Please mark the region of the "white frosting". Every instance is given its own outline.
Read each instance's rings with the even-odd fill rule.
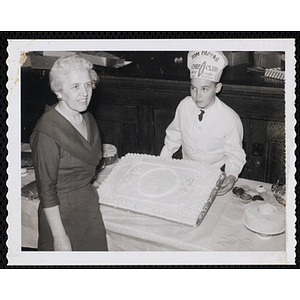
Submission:
[[[258,202],[253,202],[247,205],[244,212],[244,222],[245,226],[254,231],[263,234],[278,234],[284,232],[285,228],[285,211],[284,207],[276,204],[264,203]]]
[[[167,168],[155,168],[145,172],[139,179],[138,184],[138,188],[139,192],[146,196],[153,197],[161,197],[171,193],[177,188],[179,183],[179,179],[177,174],[174,170]]]
[[[276,213],[277,212],[277,208],[275,206],[268,204],[263,204],[259,206],[258,205],[257,209],[259,213],[263,215],[267,215],[269,216]]]
[[[180,160],[164,159],[155,156],[140,154],[128,154],[124,157],[122,157],[116,166],[98,190],[99,194],[100,203],[137,212],[163,218],[192,226],[196,226],[197,220],[201,212],[205,209],[205,205],[209,199],[212,191],[221,173],[219,168],[210,166],[195,162]]]

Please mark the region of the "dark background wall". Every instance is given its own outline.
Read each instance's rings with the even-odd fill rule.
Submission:
[[[94,66],[100,77],[100,82],[94,90],[89,110],[94,116],[99,126],[103,142],[116,145],[119,156],[132,152],[158,155],[162,147],[166,128],[173,118],[175,110],[178,104],[185,96],[189,95],[189,73],[186,67],[186,52],[145,52],[137,51],[112,53],[127,60],[134,61],[130,65],[117,69],[110,67]],[[247,157],[247,163],[242,172],[241,177],[274,183],[279,178],[283,183],[285,178],[284,105],[284,82],[265,78],[262,73],[248,71],[254,65],[250,54],[249,63],[235,66],[229,66],[225,69],[222,78],[223,88],[218,97],[235,110],[241,117],[244,127],[244,139],[243,144]],[[57,102],[55,95],[51,92],[49,82],[49,68],[34,69],[30,67],[22,67],[21,72],[21,110],[22,142],[28,142],[31,133],[38,119],[42,114],[46,104],[51,105]]]

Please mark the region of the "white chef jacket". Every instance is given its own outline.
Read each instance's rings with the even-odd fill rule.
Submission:
[[[171,158],[173,154],[182,146],[183,159],[203,162],[211,165],[215,165],[221,167],[225,164],[225,169],[226,175],[233,175],[237,178],[245,163],[245,153],[242,147],[243,131],[243,126],[239,116],[236,112],[216,97],[214,104],[206,109],[201,122],[198,119],[200,110],[189,95],[181,101],[177,107],[174,119],[168,127],[166,131],[165,144],[160,155],[163,158]]]

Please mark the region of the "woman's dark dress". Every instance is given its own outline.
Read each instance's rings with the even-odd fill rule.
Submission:
[[[32,151],[38,192],[39,192],[40,204],[38,212],[39,220],[39,233],[38,250],[49,251],[54,251],[52,233],[44,212],[42,208],[52,207],[58,205],[65,230],[71,241],[73,251],[103,251],[107,250],[106,234],[101,214],[99,209],[98,194],[96,190],[90,182],[95,174],[95,170],[102,156],[100,134],[96,123],[91,114],[87,112],[83,114],[84,119],[87,125],[87,140],[61,115],[52,107],[46,106],[46,110],[44,114],[38,122],[31,136],[30,141]]]

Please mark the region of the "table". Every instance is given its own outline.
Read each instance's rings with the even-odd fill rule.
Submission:
[[[106,228],[109,251],[286,251],[286,233],[265,238],[245,228],[242,221],[243,213],[246,204],[241,203],[239,199],[230,192],[225,195],[217,197],[199,227],[194,228],[184,225],[107,206],[100,205],[100,208]],[[38,200],[33,201],[22,198],[22,246],[36,248],[37,244],[37,212]],[[236,185],[247,185],[253,190],[257,185],[262,184],[267,188],[268,194],[264,201],[276,201],[270,190],[271,186],[270,184],[238,178]],[[116,164],[106,166],[99,176],[102,183]],[[34,176],[33,171],[29,169],[29,174],[22,178],[22,186],[25,181],[29,182]]]
[[[38,216],[37,212],[39,204],[39,199],[32,200],[22,197],[21,198],[21,222],[22,226],[21,231],[21,239],[22,239],[21,243],[22,247],[28,248],[32,248],[37,249],[38,233]],[[28,169],[28,175],[21,177],[21,187],[22,187],[31,182],[35,180],[35,175],[33,169]]]
[[[199,227],[194,228],[160,219],[101,205],[101,210],[107,232],[108,243],[110,251],[285,251],[286,240],[285,233],[278,235],[265,238],[245,228],[242,220],[245,204],[241,203],[239,199],[234,196],[230,192],[223,196],[218,196]],[[258,183],[253,181],[241,179],[236,184],[246,184],[254,188]]]

